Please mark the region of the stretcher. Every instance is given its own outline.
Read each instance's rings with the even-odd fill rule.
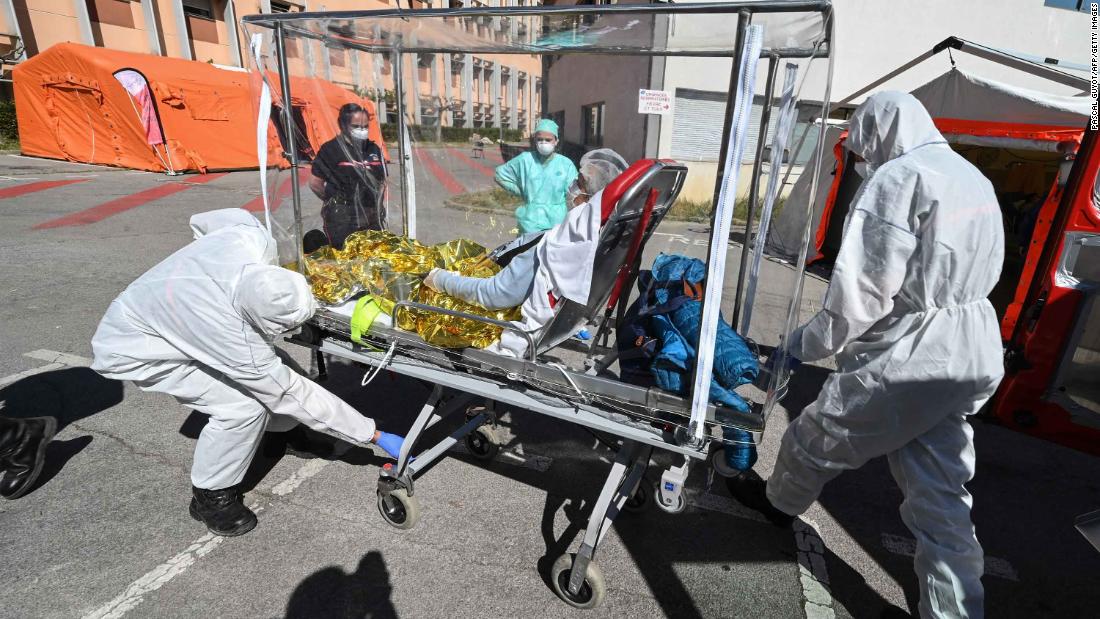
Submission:
[[[605,372],[615,357],[614,349],[594,344],[583,355],[583,367],[569,367],[554,355],[556,348],[585,326],[596,331],[595,342],[605,342],[622,310],[639,269],[644,246],[679,194],[688,169],[673,161],[639,160],[603,191],[607,214],[600,233],[588,306],[564,299],[537,339],[505,322],[407,301],[395,303],[391,324],[397,324],[397,314],[406,309],[444,313],[498,325],[528,338],[528,356],[520,359],[478,349],[446,350],[430,345],[414,333],[377,324],[353,343],[349,313],[324,308],[294,341],[333,356],[384,369],[434,385],[432,394],[411,426],[398,462],[382,471],[378,487],[378,510],[389,525],[407,530],[416,524],[419,512],[414,479],[460,441],[477,458],[490,459],[498,453],[495,404],[503,404],[556,418],[615,436],[623,442],[593,510],[581,547],[572,559],[562,558],[555,573],[556,592],[568,601],[585,602],[578,590],[602,580],[592,559],[599,543],[626,502],[636,509],[651,496],[662,510],[675,513],[685,509],[684,484],[692,461],[707,459],[712,441],[721,441],[721,425],[756,431],[762,430],[762,416],[710,405],[704,442],[691,441],[687,434],[692,402],[654,387],[645,388],[624,383]],[[656,489],[643,487],[642,482],[654,448],[683,456],[683,463],[663,471]],[[463,418],[451,434],[431,447],[422,447],[419,440],[426,430],[454,415]],[[561,576],[574,566],[573,576]]]
[[[802,264],[787,267],[794,279],[784,294],[782,330],[768,345],[776,347],[756,382],[737,390],[752,405],[746,413],[709,402],[709,385],[713,337],[708,348],[708,328],[714,328],[721,306],[724,285],[706,286],[701,343],[695,365],[694,388],[688,396],[623,382],[615,374],[614,332],[625,314],[647,244],[685,187],[692,164],[657,158],[640,159],[603,190],[600,233],[587,305],[564,299],[556,303],[552,319],[534,337],[513,324],[409,301],[396,301],[388,321],[377,320],[364,332],[354,329],[349,305],[320,310],[291,341],[315,350],[322,371],[325,357],[334,357],[371,367],[365,381],[383,369],[431,385],[431,393],[409,428],[398,462],[382,469],[377,486],[377,509],[386,523],[401,530],[417,525],[420,496],[416,479],[459,443],[475,458],[489,460],[500,451],[497,408],[501,405],[572,423],[609,437],[616,452],[576,552],[565,553],[554,562],[549,578],[554,591],[565,602],[580,609],[596,607],[607,592],[595,555],[619,513],[651,503],[672,514],[686,509],[684,486],[692,466],[721,455],[725,428],[762,432],[766,418],[787,387],[782,337],[799,321]],[[263,74],[265,57],[274,57],[280,79],[259,97],[291,100],[286,41],[393,54],[401,175],[396,175],[406,236],[416,237],[416,191],[404,107],[402,53],[483,52],[550,56],[567,52],[617,53],[643,56],[719,56],[732,60],[731,86],[724,114],[723,142],[708,244],[707,281],[724,282],[742,150],[746,142],[757,58],[767,58],[771,68],[759,135],[766,135],[774,81],[780,64],[786,58],[828,58],[828,34],[832,31],[828,1],[772,0],[716,3],[706,5],[640,5],[353,12],[333,14],[260,15],[243,19],[247,30],[253,33],[253,56]],[[482,349],[440,349],[397,325],[402,312],[435,312],[494,325],[528,341],[522,359]],[[462,25],[506,16],[539,25],[546,43],[480,43],[455,32],[481,32]],[[293,240],[289,252],[280,247],[280,256],[303,264],[300,240],[304,226],[299,190],[293,168],[290,173],[292,220],[267,209],[273,231]],[[657,27],[669,27],[663,19],[681,18],[680,28],[711,27],[708,20],[725,17],[732,27],[720,43],[659,41],[651,36]],[[615,18],[595,31],[619,38],[601,48],[598,38],[577,39],[577,24],[599,22],[607,14]],[[746,230],[752,231],[765,140],[758,140]],[[744,297],[748,252],[742,252],[735,303],[753,307],[752,293]],[[673,463],[660,470],[654,485],[645,482],[655,451],[674,455]],[[753,26],[753,17],[782,17],[773,23],[777,37],[763,41],[762,26]],[[425,433],[439,424],[449,424],[450,432],[435,444],[423,444]],[[582,328],[595,334],[586,344],[571,338]],[[573,49],[563,49],[562,32],[572,28]],[[816,17],[806,21],[790,20],[788,14],[806,13]],[[766,213],[776,197],[774,188],[768,191]],[[640,43],[621,38],[641,34],[647,38]],[[776,25],[796,24],[789,35]],[[783,140],[772,141],[782,158]],[[265,48],[263,35],[272,35],[271,48]],[[286,152],[294,154],[293,131]],[[773,158],[773,176],[781,166]],[[290,110],[282,109],[289,126]]]

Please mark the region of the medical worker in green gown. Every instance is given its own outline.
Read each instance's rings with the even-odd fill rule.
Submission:
[[[524,204],[515,211],[520,234],[550,229],[565,219],[567,213],[566,194],[568,188],[578,174],[577,168],[568,158],[556,151],[558,143],[558,125],[551,119],[542,119],[538,123],[532,136],[533,150],[525,152],[495,169],[495,180],[504,189],[523,198]]]

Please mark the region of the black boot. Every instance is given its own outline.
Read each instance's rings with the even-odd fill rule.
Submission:
[[[52,416],[22,419],[0,418],[0,496],[6,499],[17,499],[29,491],[42,470],[47,446],[56,432],[58,422]]]
[[[735,477],[726,479],[727,486],[732,497],[739,501],[744,506],[759,512],[763,515],[774,525],[781,528],[790,528],[796,517],[787,514],[774,507],[767,498],[766,491],[766,481],[762,479],[754,472],[750,470]]]
[[[193,496],[190,506],[190,514],[195,520],[203,522],[211,533],[229,537],[242,535],[252,530],[257,525],[257,516],[243,504],[243,498],[236,487],[217,490],[209,490],[193,487]]]

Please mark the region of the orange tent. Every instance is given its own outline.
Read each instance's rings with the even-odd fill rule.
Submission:
[[[255,94],[250,89],[250,73],[200,62],[61,43],[17,66],[13,75],[21,149],[27,155],[153,171],[198,171],[257,168]],[[338,86],[317,78],[291,78],[292,104],[300,133],[304,133],[309,144],[300,144],[300,152],[308,155],[337,134],[336,112],[343,103],[357,102],[371,113],[371,139],[383,144],[373,104]],[[268,130],[268,162],[272,165],[286,165],[274,124]],[[278,79],[272,79],[273,88],[279,89]]]

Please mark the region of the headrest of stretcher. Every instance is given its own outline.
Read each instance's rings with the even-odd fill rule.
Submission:
[[[601,209],[601,226],[606,223],[614,211],[616,206],[622,197],[657,161],[652,159],[643,159],[637,161],[612,181],[603,191]]]

